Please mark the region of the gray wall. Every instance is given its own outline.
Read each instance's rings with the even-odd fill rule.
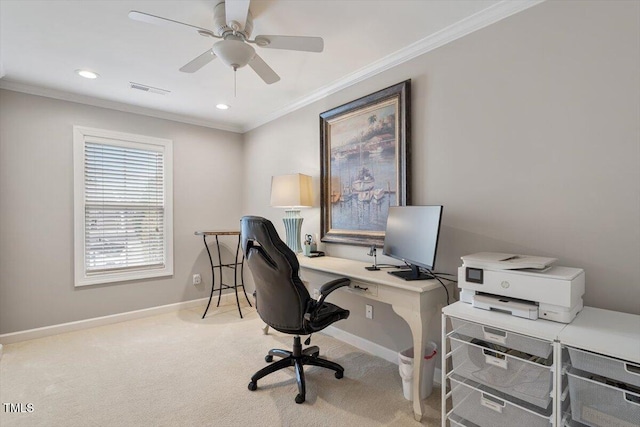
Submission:
[[[0,91],[0,334],[140,309],[205,297],[209,288],[210,271],[201,238],[193,235],[196,229],[237,228],[241,210],[242,172],[242,135],[132,114],[4,90]],[[74,288],[73,273],[73,183],[72,128],[73,124],[172,139],[174,144],[174,276],[167,278]],[[191,284],[191,274],[201,272],[205,283],[196,287]],[[229,255],[228,250],[223,249],[223,255]]]
[[[454,274],[462,255],[480,251],[501,251],[557,257],[560,264],[586,269],[586,305],[640,314],[640,27],[640,2],[570,2],[548,1],[378,75],[245,134],[245,168],[253,178],[245,182],[243,212],[270,217],[283,235],[282,211],[269,207],[270,176],[299,171],[313,176],[316,191],[320,189],[318,114],[406,79],[412,79],[412,203],[445,205],[437,269]],[[352,310],[351,318],[335,325],[391,349],[400,349],[410,342],[409,328],[387,305],[376,305],[374,321],[364,319],[364,299],[336,294],[332,300]],[[369,260],[363,247],[327,244],[323,246],[330,256]],[[320,233],[319,194],[314,207],[304,211],[303,233]],[[430,336],[437,339],[437,329]]]
[[[193,236],[194,229],[236,227],[241,213],[260,214],[272,219],[283,235],[282,210],[269,208],[270,176],[296,172],[311,174],[319,190],[319,113],[406,79],[412,79],[413,204],[444,204],[445,212],[437,269],[454,273],[461,255],[484,250],[556,256],[561,264],[585,268],[587,276],[587,305],[640,314],[640,98],[640,4],[636,2],[571,2],[549,1],[378,75],[243,135],[84,105],[0,90],[0,334],[205,297],[207,286],[192,287],[191,274],[199,271],[208,283],[208,262],[200,239]],[[73,288],[72,128],[74,124],[174,139],[174,193],[175,273],[172,278]],[[337,326],[391,349],[401,349],[411,342],[408,327],[386,304],[374,304],[375,319],[364,319],[364,299],[338,293],[333,300],[352,310],[351,318]],[[363,248],[341,245],[324,245],[330,255],[369,261]],[[319,233],[319,197],[317,193],[315,207],[304,211],[303,233]]]

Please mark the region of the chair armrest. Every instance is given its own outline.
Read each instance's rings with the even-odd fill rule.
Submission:
[[[337,289],[341,287],[348,286],[351,281],[349,278],[341,278],[325,283],[320,289],[321,298],[318,300],[318,304],[321,305],[326,297],[332,292]]]
[[[304,319],[309,323],[312,319],[312,315],[314,315],[318,309],[322,307],[325,299],[330,293],[337,289],[341,287],[348,286],[351,281],[349,278],[338,278],[322,285],[320,289],[321,298],[317,301],[313,299],[309,299],[304,316]]]

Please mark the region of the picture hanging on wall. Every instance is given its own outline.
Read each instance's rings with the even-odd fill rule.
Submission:
[[[320,114],[321,176],[321,242],[379,246],[383,244],[389,206],[403,206],[409,204],[410,160],[410,79]]]

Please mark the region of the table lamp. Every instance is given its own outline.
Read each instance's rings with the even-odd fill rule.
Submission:
[[[289,248],[296,253],[302,252],[301,243],[301,227],[303,219],[300,215],[300,208],[305,207],[310,207],[313,205],[312,194],[312,180],[310,176],[301,174],[289,174],[289,175],[272,176],[271,195],[271,207],[285,207],[285,216],[283,220],[286,232],[286,242]]]

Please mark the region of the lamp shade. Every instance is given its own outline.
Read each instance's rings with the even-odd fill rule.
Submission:
[[[272,177],[271,194],[271,207],[293,208],[302,207],[310,207],[313,205],[312,186],[312,180],[310,176],[301,174],[291,174]]]

